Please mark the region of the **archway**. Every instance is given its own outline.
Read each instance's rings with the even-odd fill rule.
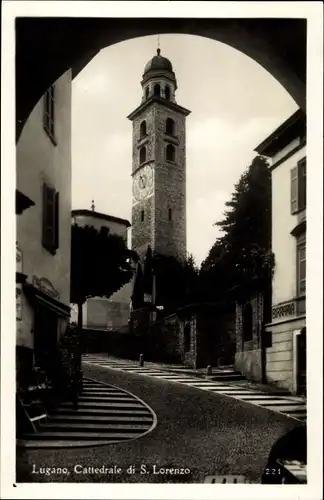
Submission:
[[[148,35],[167,33],[189,34],[206,37],[229,45],[241,51],[256,61],[278,80],[302,109],[306,110],[306,19],[198,19],[128,18],[42,18],[16,18],[16,136],[17,140],[30,113],[40,98],[54,81],[58,79],[67,69],[72,68],[74,78],[101,49],[121,41]]]

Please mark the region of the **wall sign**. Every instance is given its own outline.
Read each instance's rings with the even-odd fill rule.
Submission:
[[[289,316],[294,316],[296,313],[295,302],[293,301],[291,302],[274,306],[272,309],[272,319],[278,319]]]
[[[32,281],[33,286],[37,288],[48,295],[56,299],[59,299],[60,294],[59,293],[48,279],[43,277],[39,278],[33,274]]]

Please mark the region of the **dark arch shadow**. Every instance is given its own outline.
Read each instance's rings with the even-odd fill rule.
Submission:
[[[18,139],[28,116],[48,87],[71,67],[74,78],[102,48],[126,40],[143,36],[165,33],[196,35],[209,38],[226,44],[242,52],[253,59],[262,66],[280,82],[299,106],[306,111],[306,19],[226,19],[200,18],[196,19],[166,18],[44,18],[16,18],[16,138]]]

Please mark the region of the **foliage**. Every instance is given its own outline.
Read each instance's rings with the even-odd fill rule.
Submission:
[[[78,326],[82,327],[82,317],[80,317],[82,309],[82,304],[90,297],[98,296],[108,298],[115,292],[131,280],[133,274],[132,272],[130,258],[133,258],[133,252],[129,251],[123,238],[118,235],[109,233],[108,228],[102,227],[99,232],[92,226],[81,226],[74,224],[72,226],[71,239],[71,284],[70,299],[72,303],[78,304],[79,310]]]
[[[164,314],[169,314],[173,312],[180,306],[193,300],[198,286],[198,269],[192,255],[188,256],[187,260],[183,263],[173,257],[164,255],[154,252],[154,254],[149,246],[144,261],[143,280],[142,278],[143,288],[143,293],[153,294],[153,276],[155,276],[156,304],[164,307]]]
[[[215,223],[222,231],[221,237],[216,240],[206,259],[202,264],[200,272],[200,285],[203,299],[219,300],[230,295],[236,297],[238,292],[248,295],[256,291],[261,290],[268,286],[272,276],[274,267],[274,256],[271,251],[271,178],[267,161],[264,157],[256,156],[250,166],[242,175],[236,185],[230,201],[226,202],[226,208],[223,220]]]

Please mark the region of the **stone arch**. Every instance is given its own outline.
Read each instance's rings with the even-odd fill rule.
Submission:
[[[46,90],[53,83],[66,71],[71,67],[73,79],[82,70],[101,49],[122,41],[144,36],[171,33],[195,35],[212,39],[228,45],[242,52],[262,66],[284,87],[302,110],[306,111],[306,19],[208,19],[154,18],[148,23],[139,18],[90,18],[16,17],[16,136],[17,140],[30,113]]]
[[[165,88],[165,98],[166,100],[170,100],[171,94],[170,86],[168,85],[166,85]]]

